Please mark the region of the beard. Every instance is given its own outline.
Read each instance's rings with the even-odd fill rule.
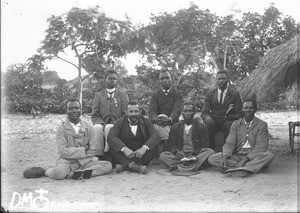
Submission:
[[[129,122],[133,124],[136,124],[138,122],[139,118],[139,116],[137,115],[131,115],[133,116],[128,116]]]

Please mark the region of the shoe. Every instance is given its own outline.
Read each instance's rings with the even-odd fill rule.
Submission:
[[[75,180],[77,180],[81,178],[82,178],[83,172],[85,171],[81,170],[76,170],[73,174],[71,178]]]
[[[121,164],[116,164],[115,169],[116,167],[116,172],[119,173],[123,172],[124,170],[123,165]]]
[[[107,161],[111,162],[112,160],[112,156],[110,152],[104,152],[104,160]]]
[[[223,174],[225,174],[228,169],[230,168],[228,167],[220,167],[220,172]]]
[[[87,169],[83,171],[82,178],[85,179],[89,179],[91,177],[93,170],[94,169]]]
[[[129,167],[132,172],[136,172],[142,174],[146,174],[147,172],[147,166],[143,165],[135,164],[137,163],[133,163],[129,166],[131,167]]]
[[[169,169],[170,173],[172,171],[178,170],[178,166],[176,165],[171,165]]]
[[[246,171],[233,171],[232,173],[231,171],[231,176],[236,177],[245,177],[249,175],[250,174],[252,174],[250,172]]]
[[[197,158],[194,156],[192,156],[187,159],[190,161],[197,161]]]
[[[189,159],[185,157],[180,160],[181,162],[185,162],[189,161]]]
[[[104,161],[105,159],[106,158],[102,155],[96,155],[96,157],[97,157],[99,161]]]
[[[37,178],[41,177],[45,175],[46,170],[41,167],[34,167],[26,169],[23,173],[23,176],[26,178]]]

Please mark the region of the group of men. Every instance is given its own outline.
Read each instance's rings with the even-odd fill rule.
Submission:
[[[117,89],[118,73],[114,70],[108,70],[105,77],[106,88],[95,95],[92,110],[92,126],[80,118],[81,108],[80,101],[71,98],[67,103],[67,119],[59,126],[56,137],[59,156],[55,166],[46,170],[40,167],[33,167],[25,170],[23,174],[25,178],[32,178],[46,176],[55,179],[71,178],[76,179],[84,179],[109,173],[114,166],[118,173],[126,170],[143,174],[147,174],[147,167],[153,159],[158,158],[162,164],[167,166],[171,172],[192,166],[193,170],[199,171],[209,166],[218,167],[224,173],[229,175],[243,177],[253,173],[257,173],[263,168],[269,165],[274,158],[274,154],[268,151],[269,137],[267,123],[256,117],[257,103],[253,100],[249,99],[242,101],[238,92],[229,86],[228,72],[222,71],[217,73],[217,88],[209,91],[205,97],[201,115],[203,122],[194,118],[196,111],[195,103],[188,101],[183,101],[182,93],[172,86],[170,72],[166,70],[161,71],[159,75],[160,89],[152,94],[149,105],[148,118],[140,114],[142,110],[139,102],[129,99],[127,94]],[[224,144],[221,152],[215,152],[216,139],[214,135],[222,130],[225,140],[217,143]]]

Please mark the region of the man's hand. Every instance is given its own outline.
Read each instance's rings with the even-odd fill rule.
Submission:
[[[177,159],[181,159],[185,157],[185,155],[183,151],[177,151],[176,155],[175,155]]]
[[[223,168],[227,168],[227,162],[228,156],[226,155],[222,155],[220,162],[220,167]]]
[[[144,155],[147,150],[148,149],[144,146],[142,146],[142,147],[134,152],[136,157],[139,158],[140,158]]]
[[[236,163],[234,167],[238,167],[236,168],[240,167],[243,167],[246,163],[250,161],[251,160],[247,157],[243,158],[242,160],[237,163]]]
[[[89,150],[89,146],[90,148],[89,144],[85,144],[87,145],[84,145],[85,151]]]
[[[131,158],[134,157],[135,153],[130,149],[127,147],[125,147],[123,151],[123,152],[127,158]]]
[[[213,125],[214,123],[214,121],[209,115],[204,122],[204,123],[207,128]]]

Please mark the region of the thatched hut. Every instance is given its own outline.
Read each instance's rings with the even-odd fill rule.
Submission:
[[[247,77],[240,82],[240,87],[238,88],[243,99],[250,98],[254,98],[260,103],[268,101],[273,101],[277,99],[280,92],[281,92],[288,87],[297,84],[298,88],[300,84],[300,35],[287,42],[269,50],[264,56],[259,63],[256,69]]]

